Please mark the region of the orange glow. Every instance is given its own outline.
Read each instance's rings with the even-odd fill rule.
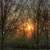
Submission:
[[[32,29],[31,28],[30,24],[29,26],[28,24],[28,30]]]
[[[25,31],[29,32],[34,30],[34,28],[32,24],[27,23],[25,30]]]
[[[32,39],[32,35],[33,29],[32,30],[33,26],[29,25],[27,27],[27,34],[26,35],[27,39]]]
[[[30,31],[29,34],[28,32],[26,36],[27,38],[27,39],[31,40],[32,38],[32,33]]]
[[[23,36],[23,33],[26,39],[30,39],[31,41],[33,34],[33,32],[36,32],[37,28],[37,23],[33,22],[32,20],[28,19],[28,21],[24,21],[24,23],[22,23],[22,24],[18,26],[19,30],[18,32],[17,30],[17,37]]]
[[[27,39],[32,39],[32,32],[34,32],[35,28],[34,30],[34,25],[35,24],[31,23],[31,21],[27,22],[24,24],[25,29],[24,27],[25,33],[25,35]]]

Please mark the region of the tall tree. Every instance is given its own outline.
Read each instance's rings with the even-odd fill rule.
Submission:
[[[2,27],[2,35],[1,46],[1,50],[5,49],[3,48],[4,46],[4,37],[6,33],[4,32],[4,28],[5,22],[7,18],[7,16],[9,12],[10,8],[12,5],[12,3],[10,3],[10,0],[1,0],[1,15]]]

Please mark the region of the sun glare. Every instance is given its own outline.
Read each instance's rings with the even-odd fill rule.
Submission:
[[[34,29],[32,24],[28,23],[27,24],[25,30],[25,31],[29,32],[34,30],[32,29]]]
[[[34,26],[36,26],[32,23],[33,22],[29,20],[29,21],[24,23],[24,27],[25,35],[27,39],[32,39],[32,35],[35,29]]]
[[[29,19],[29,20],[21,24],[19,27],[22,31],[20,32],[19,35],[21,35],[25,34],[23,35],[28,39],[32,39],[33,33],[34,32],[35,32],[37,28],[36,29],[36,24]],[[22,34],[21,32],[22,32],[24,33]],[[18,31],[17,30],[17,32],[18,32]]]

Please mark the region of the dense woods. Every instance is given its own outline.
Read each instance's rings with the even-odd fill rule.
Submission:
[[[8,47],[5,48],[10,48],[6,50],[11,50],[11,46],[12,48],[12,50],[15,50],[13,49],[15,45],[16,48],[19,44],[20,48],[21,47],[23,46],[20,46],[21,45],[27,46],[29,48],[33,47],[32,46],[36,48],[41,48],[41,46],[46,46],[44,45],[48,46],[48,41],[50,43],[48,40],[50,37],[50,25],[49,27],[50,23],[49,25],[50,21],[50,12],[49,5],[47,0],[0,0],[0,39],[1,49],[4,50],[4,45]],[[31,37],[31,41],[30,39]]]

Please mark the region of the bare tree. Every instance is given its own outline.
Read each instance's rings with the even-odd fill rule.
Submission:
[[[47,1],[45,0],[40,0],[38,1],[37,12],[36,16],[37,18],[37,46],[38,48],[39,40],[39,35],[41,35],[41,33],[39,31],[40,29],[45,27],[47,26],[43,23],[45,23],[47,19],[48,22],[48,19],[47,14],[48,14],[47,10],[47,6],[45,5],[47,5]],[[44,31],[45,33],[43,34],[47,34],[46,36],[48,39],[48,35],[45,29]],[[42,30],[44,29],[40,30],[43,32]],[[41,24],[42,22],[43,24]],[[43,20],[42,21],[42,19],[43,19]],[[43,26],[42,27],[42,25],[43,25]],[[39,27],[40,25],[40,28]]]
[[[31,2],[30,0],[25,0],[25,1],[24,0],[1,0],[1,20],[2,20],[2,41],[1,41],[1,44],[2,45],[1,48],[2,48],[2,50],[3,50],[4,39],[6,39],[6,38],[12,32],[14,33],[14,31],[16,31],[18,29],[20,30],[20,34],[22,32],[20,27],[22,25],[22,23],[24,23],[24,21],[26,21],[27,20],[28,21],[28,18],[32,19],[34,21],[34,20],[37,21],[37,23],[38,25],[37,25],[37,28],[38,30],[37,30],[37,46],[39,42],[38,40],[39,40],[39,26],[41,21],[41,17],[43,17],[44,18],[44,21],[42,23],[44,22],[45,23],[46,20],[48,19],[46,17],[47,16],[46,1],[43,0],[32,0]],[[23,31],[23,33],[25,33],[25,31]],[[37,4],[36,3],[37,2]],[[38,5],[36,6],[36,5]],[[37,7],[35,8],[35,7]],[[37,19],[36,18],[37,18]],[[45,20],[46,19],[46,20]],[[20,26],[19,25],[20,25]],[[7,32],[8,32],[8,33]],[[12,35],[12,34],[11,35]]]
[[[1,40],[1,50],[5,49],[3,47],[4,47],[4,38],[5,38],[5,35],[6,33],[4,31],[5,22],[7,18],[7,15],[8,15],[9,11],[11,8],[12,7],[12,3],[10,2],[10,0],[1,0],[1,21],[2,21],[2,40]],[[12,0],[11,0],[12,1]]]

